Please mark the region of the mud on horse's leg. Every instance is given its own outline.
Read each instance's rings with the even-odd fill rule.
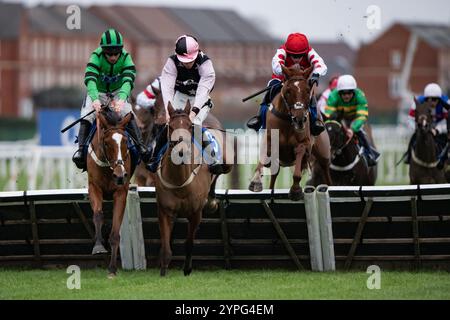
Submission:
[[[128,186],[125,190],[125,187],[115,192],[113,202],[113,221],[112,228],[109,240],[111,247],[111,257],[110,264],[108,269],[111,277],[116,275],[117,269],[117,259],[118,251],[120,240],[120,229],[123,219],[126,203]]]
[[[303,197],[303,192],[300,183],[302,175],[302,163],[306,152],[306,148],[305,145],[301,144],[295,148],[295,152],[296,156],[294,171],[293,178],[293,183],[290,189],[289,194],[289,198],[293,201],[298,201],[302,199]]]

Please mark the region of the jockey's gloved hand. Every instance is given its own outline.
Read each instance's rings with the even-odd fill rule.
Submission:
[[[197,114],[193,111],[190,111],[189,117],[191,121],[192,122],[193,122]]]
[[[320,74],[315,73],[314,72],[310,78],[308,83],[311,89],[315,82],[316,84],[317,85],[318,85],[319,75]]]
[[[435,135],[435,138],[438,134],[439,136],[439,132],[436,128],[432,128],[431,131],[434,137]]]
[[[96,112],[100,112],[101,110],[101,102],[97,99],[92,102],[92,106],[95,110]]]
[[[117,100],[116,100],[113,105],[113,110],[118,113],[121,111],[125,104],[125,101],[121,99]]]

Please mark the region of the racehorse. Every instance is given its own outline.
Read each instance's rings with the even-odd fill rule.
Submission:
[[[178,216],[187,218],[189,223],[185,245],[186,255],[184,266],[184,275],[189,275],[192,271],[192,251],[196,231],[201,221],[203,208],[209,203],[208,195],[213,196],[215,185],[218,175],[211,174],[206,163],[202,161],[193,161],[202,154],[192,139],[192,123],[188,116],[192,106],[188,100],[184,110],[175,110],[169,102],[168,107],[170,119],[167,129],[169,145],[157,170],[156,187],[156,195],[161,242],[160,259],[160,275],[165,277],[172,255],[170,242],[174,219]],[[223,173],[231,172],[231,165],[223,164]],[[218,124],[213,121],[204,121],[204,125],[211,127]],[[218,133],[215,138],[222,139]],[[213,115],[209,114],[208,119]]]
[[[112,198],[113,202],[113,218],[112,229],[109,237],[109,241],[111,246],[111,259],[108,269],[110,278],[116,276],[117,266],[117,256],[120,238],[119,233],[123,218],[127,197],[129,185],[129,180],[133,173],[131,158],[127,147],[128,139],[124,129],[132,117],[131,113],[127,114],[123,119],[119,119],[119,115],[107,107],[97,114],[97,120],[98,128],[89,146],[87,159],[88,179],[88,190],[90,202],[93,213],[93,219],[95,227],[95,244],[91,254],[102,254],[107,252],[103,245],[102,228],[104,223],[103,204],[104,199]]]
[[[348,139],[346,133],[347,127],[344,121],[340,122],[333,120],[329,120],[324,123],[330,139],[331,149],[331,158],[330,171],[333,185],[348,186],[374,185],[376,180],[377,166],[369,167],[363,155],[363,148],[359,146],[357,136],[355,135],[350,139]]]
[[[134,108],[134,111],[137,117],[137,121],[138,125],[141,130],[144,143],[148,146],[153,143],[160,127],[165,123],[165,110],[161,93],[159,89],[152,87],[156,97],[154,107],[150,108]],[[136,168],[134,176],[136,184],[139,186],[154,186],[155,176],[153,173],[146,169],[145,163],[141,162]]]
[[[432,120],[431,107],[427,101],[421,104],[415,99],[416,106],[415,117],[416,128],[414,133],[416,137],[415,145],[412,146],[411,153],[411,160],[409,169],[410,183],[413,184],[426,184],[445,183],[446,181],[444,173],[444,170],[438,168],[439,160],[438,161],[439,152],[438,147],[432,132]]]
[[[272,141],[272,134],[271,129],[279,129],[279,159],[271,159],[278,162],[275,166],[276,172],[271,174],[270,189],[274,188],[280,165],[285,167],[294,165],[293,182],[289,192],[289,199],[296,201],[302,199],[303,193],[300,183],[303,170],[307,168],[312,155],[314,155],[320,169],[321,177],[315,178],[322,183],[331,184],[331,179],[329,171],[330,152],[327,134],[323,132],[316,138],[310,135],[310,124],[308,107],[312,100],[313,91],[309,86],[307,82],[313,68],[312,66],[303,70],[297,65],[288,68],[281,66],[286,79],[283,83],[282,91],[273,99],[271,111],[266,114],[266,130],[264,138],[267,146],[267,156],[271,157],[271,145],[277,141]],[[261,179],[263,166],[267,159],[262,155],[249,186],[250,191],[258,192],[263,190]]]

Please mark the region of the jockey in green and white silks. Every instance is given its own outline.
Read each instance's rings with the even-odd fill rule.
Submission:
[[[364,149],[364,153],[369,166],[374,166],[379,159],[380,155],[369,143],[367,136],[363,128],[368,119],[368,103],[364,93],[361,89],[357,88],[357,84],[355,78],[350,75],[343,75],[338,78],[336,89],[331,92],[328,98],[325,113],[326,117],[330,119],[335,119],[338,121],[345,120],[350,122],[350,128],[348,128],[347,133],[348,138],[351,139],[354,133],[357,135],[359,142]]]
[[[113,100],[111,105],[115,111],[120,113],[122,117],[131,112],[132,108],[128,101],[133,88],[136,75],[136,69],[131,56],[123,47],[123,37],[119,32],[113,29],[109,29],[102,34],[100,42],[100,47],[93,51],[86,67],[84,82],[87,88],[87,95],[84,101],[81,111],[81,116],[84,116],[93,110],[100,111],[102,105],[106,105],[111,97]],[[86,169],[84,147],[92,125],[96,117],[96,113],[92,113],[81,121],[78,137],[79,148],[72,158],[79,169]],[[140,154],[143,161],[148,161],[150,154],[150,150],[144,145],[140,131],[133,114],[132,120],[129,123],[127,130],[137,145]]]

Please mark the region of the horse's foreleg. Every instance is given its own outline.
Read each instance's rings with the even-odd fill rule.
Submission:
[[[91,207],[93,212],[93,220],[95,228],[95,243],[92,252],[93,255],[107,253],[107,251],[103,245],[102,227],[104,223],[104,215],[102,210],[103,198],[103,193],[99,188],[92,184],[89,184],[89,191]]]
[[[278,165],[277,171],[273,174],[271,175],[270,184],[270,189],[273,190],[275,186],[275,184],[277,177],[278,176],[280,171],[280,167]]]
[[[187,276],[191,274],[192,270],[192,254],[195,236],[197,230],[200,223],[201,217],[201,211],[199,211],[195,213],[189,219],[188,227],[188,231],[185,244],[186,255],[184,267],[184,275]]]
[[[170,243],[171,233],[173,224],[172,217],[168,213],[163,211],[159,206],[158,209],[158,214],[160,233],[161,240],[160,259],[160,276],[166,276],[169,264],[172,257],[172,253]]]
[[[111,276],[115,276],[117,269],[117,257],[120,240],[120,229],[123,219],[125,208],[126,207],[127,189],[122,190],[114,192],[113,209],[113,220],[112,229],[110,235],[109,240],[111,247],[111,257],[110,264],[108,269]]]
[[[303,192],[300,183],[302,175],[302,165],[303,159],[305,155],[306,150],[305,146],[301,144],[295,148],[295,152],[296,156],[294,171],[293,178],[293,183],[290,189],[289,194],[289,198],[294,201],[298,201],[302,199],[303,197]]]
[[[216,196],[215,189],[217,180],[219,176],[220,175],[215,175],[211,184],[210,189],[208,195],[208,199],[204,209],[206,214],[211,214],[217,211],[218,207],[218,199],[217,201]]]
[[[263,190],[262,181],[262,177],[263,173],[262,172],[264,165],[260,162],[259,162],[257,167],[255,170],[254,175],[251,180],[249,187],[249,190],[255,192],[260,192]]]

